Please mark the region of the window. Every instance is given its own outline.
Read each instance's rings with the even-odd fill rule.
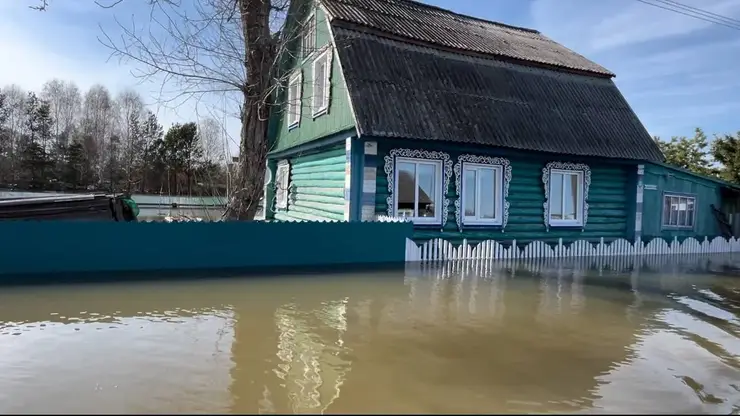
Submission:
[[[302,74],[300,71],[290,77],[289,82],[288,89],[287,112],[287,120],[289,128],[299,125],[301,116],[302,88]]]
[[[313,64],[313,85],[312,104],[313,116],[316,117],[326,112],[328,108],[330,96],[331,58],[331,49],[328,49],[317,57]]]
[[[590,182],[590,169],[584,165],[553,162],[545,168],[545,181],[547,202],[545,202],[547,226],[581,226],[585,225],[587,189]]]
[[[496,166],[462,162],[462,223],[469,225],[501,225],[503,209],[503,166]]]
[[[395,163],[394,215],[411,219],[414,223],[440,224],[442,217],[443,188],[442,175],[443,166],[442,161],[407,158],[398,157]]]
[[[276,189],[276,208],[283,209],[287,209],[288,205],[290,166],[288,161],[280,161],[277,166],[275,185]]]
[[[688,228],[693,228],[695,216],[695,197],[678,195],[665,194],[663,198],[663,208],[662,225],[665,227]]]
[[[307,20],[304,27],[301,40],[302,52],[302,57],[305,58],[311,55],[314,51],[316,47],[316,18],[315,14],[311,14]]]

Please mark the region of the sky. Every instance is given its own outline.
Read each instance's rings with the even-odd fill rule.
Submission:
[[[535,29],[616,73],[615,81],[650,133],[663,137],[692,135],[695,127],[701,127],[709,134],[740,132],[740,121],[735,116],[740,108],[740,76],[736,69],[740,64],[740,31],[647,5],[634,0],[424,0],[424,2],[472,16]],[[111,51],[98,40],[103,32],[115,34],[118,27],[115,18],[125,23],[147,18],[148,6],[144,0],[127,0],[112,9],[99,8],[92,0],[51,0],[49,11],[39,12],[29,9],[38,0],[0,0],[0,50],[5,55],[0,70],[0,85],[17,84],[25,89],[39,91],[45,81],[54,78],[74,81],[83,91],[97,82],[106,86],[114,93],[131,86],[139,91],[165,127],[177,122],[191,121],[207,116],[219,119],[233,138],[230,147],[232,154],[236,154],[239,121],[235,118],[233,105],[221,95],[214,94],[187,102],[165,103],[161,80],[143,82],[132,74],[137,68],[136,64],[109,58]],[[740,0],[679,0],[683,3],[728,17],[740,19]],[[175,91],[176,87],[170,84],[166,91]]]

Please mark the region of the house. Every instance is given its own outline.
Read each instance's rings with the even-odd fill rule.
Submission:
[[[266,201],[273,201],[266,217],[275,219],[368,221],[381,216],[406,217],[415,222],[415,240],[442,238],[452,242],[495,240],[525,242],[540,240],[545,242],[647,237],[717,236],[723,232],[709,205],[722,206],[720,189],[729,185],[667,167],[661,152],[612,80],[615,74],[534,30],[478,19],[409,0],[306,0],[292,2],[288,27],[301,35],[289,45],[283,63],[288,86],[279,93],[285,105],[271,115],[268,167],[274,180],[266,189]]]

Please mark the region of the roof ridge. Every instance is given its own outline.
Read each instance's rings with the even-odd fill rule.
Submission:
[[[459,17],[480,22],[494,25],[514,30],[517,30],[533,34],[541,35],[541,32],[535,29],[512,25],[504,23],[477,17],[456,12],[451,10],[414,0],[375,0],[398,5],[408,8],[411,6],[416,6],[422,8],[436,11],[456,17]],[[353,5],[366,10],[371,10],[358,4]]]
[[[481,18],[456,12],[451,10],[414,0],[381,0],[381,1],[401,3],[409,3],[428,9],[436,10],[442,12],[456,16],[481,22],[492,24],[503,27],[535,34],[541,34],[539,30],[524,27],[507,24],[500,22]]]

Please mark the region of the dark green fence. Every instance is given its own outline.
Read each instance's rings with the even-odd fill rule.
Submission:
[[[87,222],[69,221],[17,222],[0,222],[0,276],[43,274],[67,274],[117,272],[175,272],[213,270],[266,271],[302,270],[333,268],[340,271],[352,266],[402,265],[405,260],[405,241],[414,232],[411,223],[395,222],[278,222],[149,223]]]

